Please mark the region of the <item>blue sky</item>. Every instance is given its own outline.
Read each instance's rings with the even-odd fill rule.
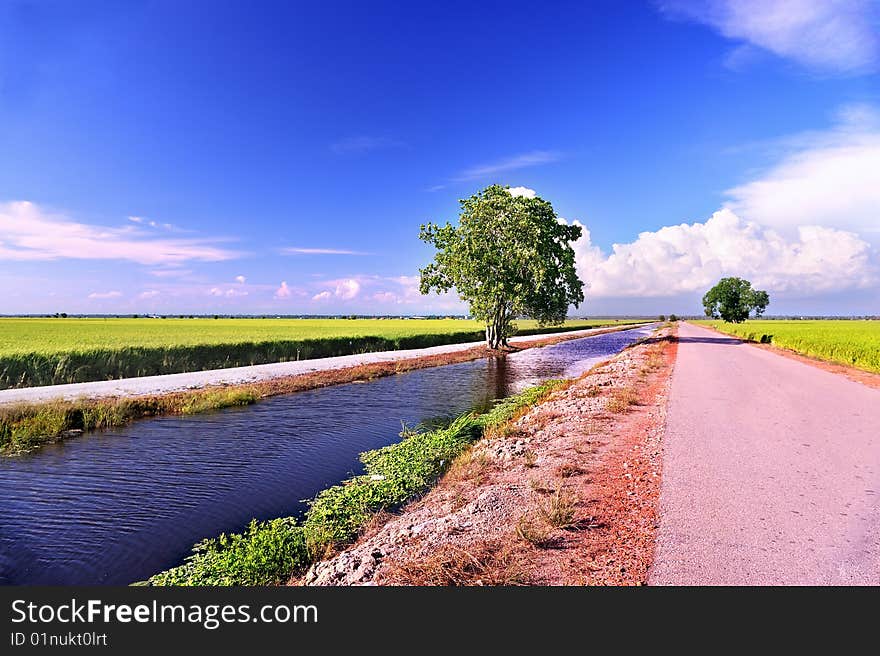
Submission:
[[[459,199],[493,182],[532,190],[553,203],[559,215],[588,229],[576,247],[579,272],[590,288],[578,314],[698,312],[701,293],[722,275],[744,275],[772,293],[771,313],[879,313],[878,272],[880,237],[880,14],[877,3],[857,0],[823,3],[794,0],[679,2],[418,3],[172,2],[13,2],[0,4],[0,203],[0,313],[67,312],[379,313],[410,314],[463,311],[455,297],[420,297],[416,274],[432,255],[417,239],[419,223],[456,219]]]

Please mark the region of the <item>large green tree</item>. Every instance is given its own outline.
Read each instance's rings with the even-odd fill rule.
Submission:
[[[741,323],[749,318],[750,313],[754,313],[755,317],[760,317],[769,303],[769,296],[766,291],[753,289],[749,281],[736,277],[728,277],[722,279],[704,295],[703,300],[704,309],[707,316],[716,319],[720,318],[726,322]]]
[[[486,341],[490,349],[505,345],[514,328],[511,320],[521,316],[535,318],[541,326],[564,323],[569,305],[577,306],[584,300],[583,285],[575,271],[574,252],[569,243],[581,237],[581,227],[560,222],[550,202],[537,197],[512,196],[508,187],[493,185],[462,201],[458,226],[429,224],[421,226],[419,238],[437,248],[434,261],[421,270],[420,290],[423,295],[435,290],[442,293],[454,289],[461,298],[469,304],[471,316],[486,323]]]

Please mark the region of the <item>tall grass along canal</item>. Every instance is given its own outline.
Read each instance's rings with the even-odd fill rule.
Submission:
[[[496,358],[426,369],[364,383],[354,383],[273,398],[258,405],[193,416],[160,418],[47,446],[38,452],[0,460],[0,493],[5,502],[0,521],[0,584],[126,584],[180,563],[199,539],[244,528],[252,518],[265,519],[295,514],[304,509],[303,500],[361,469],[357,454],[398,441],[402,421],[410,425],[451,417],[549,378],[573,377],[651,332],[648,327],[571,341]]]

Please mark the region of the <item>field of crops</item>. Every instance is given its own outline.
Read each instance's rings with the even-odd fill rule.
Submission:
[[[778,320],[756,320],[738,324],[729,324],[719,321],[706,321],[700,322],[724,332],[759,342],[769,343],[817,358],[848,365],[869,371],[880,373],[880,321],[820,320],[786,321]]]
[[[387,350],[418,348],[482,339],[482,325],[475,321],[446,319],[162,319],[0,318],[0,389],[164,374]],[[531,321],[518,321],[519,335],[627,323],[625,320],[570,321],[562,328],[540,329]]]

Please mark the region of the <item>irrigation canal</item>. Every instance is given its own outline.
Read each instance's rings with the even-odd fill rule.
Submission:
[[[402,422],[411,425],[457,415],[550,378],[574,377],[652,331],[651,326],[574,340],[500,357],[419,370],[363,383],[352,383],[267,399],[255,405],[192,416],[156,418],[50,445],[27,455],[0,459],[0,584],[128,584],[180,563],[200,538],[242,530],[252,518],[265,519],[301,513],[304,499],[360,470],[359,453],[398,441]]]

